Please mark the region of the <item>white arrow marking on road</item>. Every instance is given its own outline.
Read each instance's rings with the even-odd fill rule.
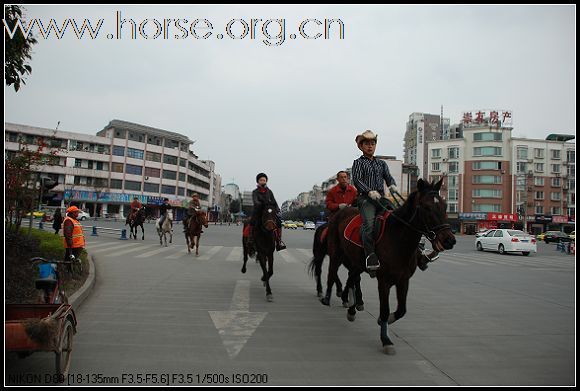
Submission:
[[[250,304],[250,280],[239,280],[237,281],[229,311],[208,311],[216,328],[219,332],[221,338],[231,360],[235,358],[243,348],[263,320],[264,320],[268,312],[249,312]]]

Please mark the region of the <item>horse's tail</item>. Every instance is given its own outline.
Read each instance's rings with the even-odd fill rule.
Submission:
[[[328,252],[328,248],[327,239],[321,240],[324,229],[328,226],[325,224],[320,226],[316,229],[313,244],[313,258],[310,263],[308,272],[311,277],[319,274],[321,270],[324,259]]]

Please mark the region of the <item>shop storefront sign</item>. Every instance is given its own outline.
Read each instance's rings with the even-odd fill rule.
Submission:
[[[487,220],[488,214],[489,213],[481,212],[469,212],[465,213],[459,213],[459,219],[462,220]]]

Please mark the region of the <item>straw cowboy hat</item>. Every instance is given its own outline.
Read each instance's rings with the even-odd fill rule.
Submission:
[[[377,135],[372,132],[373,131],[367,130],[366,131],[359,135],[357,135],[355,140],[360,149],[360,147],[361,143],[366,140],[375,140],[373,141],[377,142]]]

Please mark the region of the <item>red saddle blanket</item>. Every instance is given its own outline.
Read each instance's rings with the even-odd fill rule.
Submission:
[[[243,228],[243,237],[249,237],[250,235],[251,226],[249,225],[248,225]]]
[[[362,223],[362,218],[360,214],[353,217],[345,229],[344,234],[345,239],[362,248],[363,247],[361,235],[360,230]],[[375,231],[375,243],[379,241],[382,237],[386,226],[386,222],[391,213],[390,211],[387,211],[379,215],[375,218],[380,222],[380,226],[378,230],[378,236]]]

